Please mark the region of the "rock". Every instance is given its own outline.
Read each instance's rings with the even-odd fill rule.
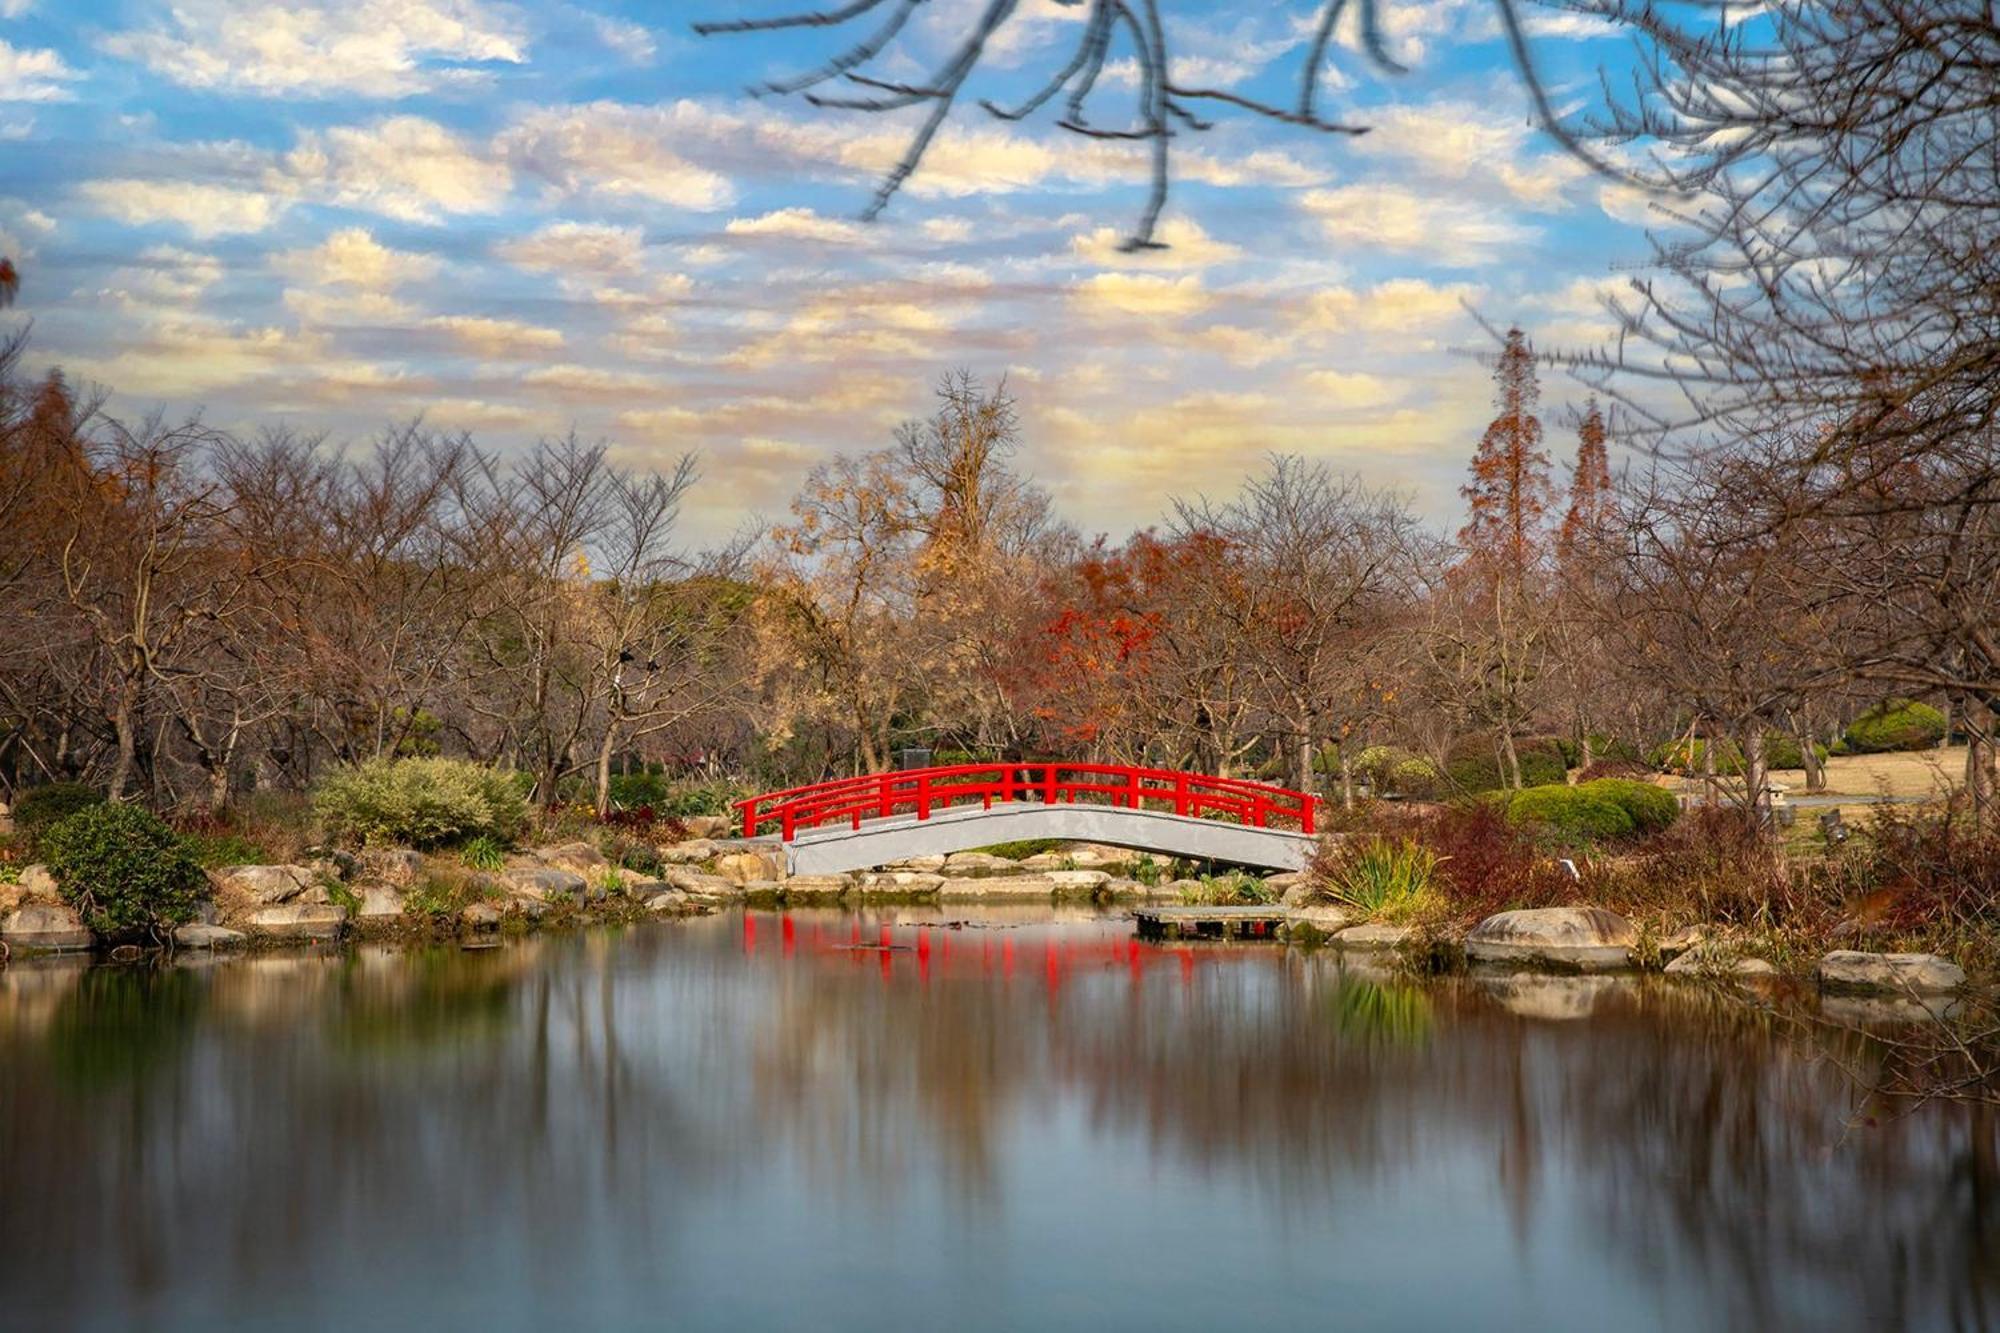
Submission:
[[[911,858],[885,866],[887,870],[921,873],[937,873],[943,871],[947,858],[941,855],[925,855]]]
[[[198,901],[195,905],[191,919],[192,924],[213,925],[221,924],[221,914],[217,904],[211,899],[204,898]]]
[[[1022,868],[1036,872],[1067,869],[1075,864],[1067,852],[1052,852],[1036,853],[1016,863]]]
[[[1596,907],[1560,907],[1505,911],[1484,920],[1466,936],[1467,957],[1482,962],[1541,963],[1587,971],[1624,968],[1631,965],[1630,949],[1638,937],[1632,923],[1615,913]]]
[[[359,891],[359,906],[356,916],[359,921],[378,921],[400,918],[404,910],[404,897],[399,891],[386,885],[378,884],[362,885]]]
[[[1108,877],[1098,891],[1101,895],[1109,897],[1129,897],[1142,895],[1147,891],[1144,885],[1135,879],[1112,877]]]
[[[1672,960],[1708,943],[1711,936],[1707,928],[1699,925],[1688,925],[1677,928],[1659,941],[1659,954],[1663,960]]]
[[[1021,863],[987,853],[970,851],[954,853],[945,858],[942,868],[946,876],[973,876],[991,874],[1015,874],[1021,872]]]
[[[317,880],[312,870],[307,866],[287,865],[254,865],[227,867],[209,871],[210,877],[219,891],[262,905],[270,905],[288,902],[316,886]]]
[[[1316,891],[1316,886],[1298,881],[1285,889],[1279,897],[1280,904],[1288,908],[1305,906],[1310,904]]]
[[[944,882],[942,874],[907,871],[873,872],[863,877],[860,886],[862,893],[887,894],[927,894],[936,892]]]
[[[1281,899],[1287,894],[1305,885],[1306,877],[1303,872],[1293,871],[1264,875],[1263,883],[1272,891],[1274,897]]]
[[[1350,909],[1335,905],[1319,904],[1289,907],[1286,913],[1286,924],[1293,926],[1307,925],[1323,934],[1333,934],[1356,924],[1358,915]]]
[[[18,877],[18,884],[23,901],[61,902],[59,890],[52,874],[45,864],[36,863],[22,867]]]
[[[677,913],[686,910],[690,904],[690,896],[682,890],[668,888],[653,894],[645,899],[645,905],[648,910],[655,912]]]
[[[338,938],[347,920],[347,911],[339,906],[292,903],[266,907],[251,914],[245,923],[250,933],[274,939],[324,940]]]
[[[601,870],[609,864],[604,855],[590,843],[578,841],[570,843],[534,849],[530,854],[533,860],[545,866],[586,874]]]
[[[1377,924],[1365,924],[1344,927],[1333,934],[1333,943],[1342,949],[1360,951],[1380,951],[1397,949],[1406,943],[1415,933],[1411,927]]]
[[[582,900],[590,886],[583,875],[570,870],[547,867],[515,867],[501,872],[499,879],[511,897],[545,902],[553,897],[569,896]]]
[[[717,844],[709,839],[695,839],[660,847],[658,853],[663,863],[671,864],[696,864],[710,859],[720,853]]]
[[[242,932],[211,924],[189,923],[178,927],[174,933],[175,943],[181,947],[199,949],[233,948],[246,943],[248,937]]]
[[[1778,976],[1778,968],[1763,958],[1736,954],[1720,943],[1700,943],[1677,954],[1663,969],[1667,975],[1682,977],[1744,979]]]
[[[1908,995],[1941,995],[1954,993],[1964,986],[1967,978],[1960,967],[1936,955],[1917,953],[1887,954],[1840,950],[1825,954],[1818,967],[1818,979],[1824,989],[1859,992],[1880,992]]]
[[[699,839],[713,839],[728,836],[740,828],[740,819],[727,815],[694,815],[682,817],[680,821],[692,837]]]
[[[466,905],[459,913],[460,923],[476,931],[496,930],[501,922],[502,912],[495,904],[485,901],[478,901]]]
[[[940,884],[939,895],[941,899],[1024,899],[1047,900],[1055,891],[1055,885],[1046,876],[986,876],[982,877],[948,877]]]
[[[760,891],[767,883],[770,889],[783,891],[787,898],[837,898],[845,894],[854,884],[848,875],[807,875],[791,877],[782,881],[768,881],[756,882]]]
[[[46,950],[89,949],[94,941],[94,937],[77,912],[66,904],[24,903],[0,920],[0,940],[15,948]]]
[[[363,856],[363,865],[368,872],[394,883],[405,883],[415,878],[423,869],[424,859],[422,853],[406,848],[369,849]]]
[[[1088,896],[1104,888],[1112,877],[1102,870],[1057,870],[1049,872],[1044,876],[1054,887],[1054,891],[1069,896]]]
[[[740,886],[755,881],[774,881],[786,878],[784,859],[781,853],[761,851],[739,851],[719,857],[715,864],[715,874]]]
[[[717,875],[699,872],[680,867],[673,867],[663,872],[661,879],[669,885],[693,896],[708,899],[728,899],[741,896],[743,891],[741,884]]]

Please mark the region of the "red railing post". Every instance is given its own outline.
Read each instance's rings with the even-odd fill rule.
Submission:
[[[758,822],[756,814],[758,799],[754,797],[743,805],[743,837],[752,838],[756,836],[756,827]]]
[[[927,820],[930,812],[930,796],[928,775],[920,774],[917,779],[917,813],[919,820]]]
[[[1316,799],[1312,794],[1306,793],[1302,802],[1301,819],[1301,831],[1307,835],[1313,835],[1315,831],[1315,813]]]

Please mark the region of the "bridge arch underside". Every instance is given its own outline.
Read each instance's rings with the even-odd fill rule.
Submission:
[[[1046,839],[1105,844],[1171,856],[1210,860],[1278,871],[1301,870],[1310,859],[1316,839],[1292,830],[1247,826],[1150,810],[1081,803],[1036,804],[1024,802],[997,805],[991,809],[968,808],[935,811],[926,819],[904,816],[864,821],[858,830],[845,822],[801,831],[785,846],[788,868],[792,874],[832,874],[872,868],[921,856],[942,855],[1005,842]]]

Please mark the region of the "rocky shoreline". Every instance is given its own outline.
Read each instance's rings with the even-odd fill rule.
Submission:
[[[1014,860],[978,851],[914,859],[875,871],[836,875],[787,876],[782,853],[765,844],[707,835],[657,848],[658,869],[645,876],[616,866],[592,843],[579,841],[534,848],[485,871],[407,849],[335,852],[303,864],[231,866],[208,872],[212,891],[193,920],[173,931],[177,950],[223,951],[367,940],[466,938],[578,925],[709,914],[726,908],[921,903],[1179,902],[1199,882],[1160,879],[1151,862],[1125,849],[1085,844]],[[1601,907],[1554,907],[1501,912],[1454,940],[1411,926],[1366,921],[1343,907],[1314,901],[1300,873],[1265,876],[1280,937],[1294,945],[1399,960],[1422,970],[1578,974],[1660,971],[1669,977],[1754,986],[1784,980],[1779,968],[1724,932],[1694,925],[1652,940],[1625,918]],[[1810,980],[1828,994],[1887,995],[1918,1001],[1955,995],[1968,985],[1962,969],[1935,955],[1835,950],[1819,959]],[[0,940],[13,956],[95,950],[97,941],[42,867],[28,866],[15,884],[0,886]]]

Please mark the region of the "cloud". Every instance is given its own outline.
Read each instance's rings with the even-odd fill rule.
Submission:
[[[642,270],[644,257],[643,234],[639,228],[569,222],[548,225],[530,235],[501,242],[494,247],[496,257],[527,271],[557,273],[565,276],[627,274]]]
[[[447,333],[457,345],[489,361],[533,359],[542,353],[562,348],[566,339],[560,331],[510,319],[453,315],[432,317],[424,321],[423,327]]]
[[[635,65],[651,64],[657,54],[657,43],[651,31],[639,24],[600,14],[589,17],[599,42]]]
[[[128,179],[85,182],[78,191],[95,212],[133,226],[162,222],[177,223],[198,239],[262,231],[282,209],[282,201],[265,192],[199,183]]]
[[[1330,241],[1359,248],[1419,255],[1438,266],[1464,268],[1493,262],[1500,250],[1533,239],[1538,233],[1487,207],[1458,198],[1422,193],[1397,184],[1369,183],[1306,192],[1299,202]]]
[[[448,215],[491,212],[498,208],[511,190],[511,175],[506,165],[490,160],[460,136],[432,121],[412,116],[396,116],[360,126],[344,126],[303,134],[284,160],[284,170],[298,184],[330,202],[407,221],[433,223]]]
[[[1304,377],[1304,385],[1318,402],[1341,409],[1364,409],[1384,406],[1403,398],[1408,386],[1374,374],[1320,370],[1307,373]]]
[[[795,207],[782,209],[756,217],[731,219],[724,228],[726,234],[741,236],[764,236],[832,243],[851,243],[861,238],[862,230],[857,224],[821,216],[810,208]]]
[[[1476,299],[1481,289],[1470,284],[1435,285],[1421,279],[1404,278],[1386,281],[1364,291],[1335,286],[1313,293],[1300,324],[1300,331],[1334,333],[1369,332],[1413,333],[1454,324],[1467,319],[1466,304]]]
[[[0,38],[0,102],[60,102],[72,100],[74,95],[63,85],[77,80],[82,76],[66,64],[54,50],[17,48]]]
[[[356,227],[335,231],[319,246],[275,255],[274,266],[281,272],[298,279],[319,284],[347,286],[372,291],[390,291],[406,283],[430,278],[440,265],[433,257],[390,249],[377,243],[367,229]]]
[[[1123,228],[1101,227],[1072,239],[1070,252],[1078,258],[1103,268],[1177,270],[1199,269],[1240,259],[1243,252],[1239,247],[1210,237],[1196,222],[1181,218],[1168,218],[1160,224],[1154,238],[1168,248],[1158,249],[1124,250],[1120,248],[1129,233]]]
[[[1394,162],[1399,172],[1480,188],[1487,187],[1537,211],[1552,211],[1567,207],[1566,187],[1590,175],[1590,169],[1573,155],[1559,151],[1530,151],[1550,141],[1518,116],[1502,118],[1488,107],[1466,101],[1441,101],[1383,107],[1366,113],[1371,132],[1356,141],[1355,151]]]
[[[1080,281],[1070,288],[1074,301],[1088,310],[1157,316],[1183,316],[1207,309],[1212,299],[1197,276],[1174,278],[1142,274],[1104,273]]]
[[[110,34],[100,42],[107,53],[142,64],[161,77],[184,86],[258,96],[350,96],[394,98],[486,78],[480,63],[521,64],[527,57],[526,37],[509,10],[472,0],[179,0],[154,25]]]
[[[559,194],[646,199],[704,212],[727,206],[736,195],[726,175],[695,164],[667,145],[682,140],[680,117],[674,111],[598,102],[534,111],[500,136],[495,147],[517,168]]]

